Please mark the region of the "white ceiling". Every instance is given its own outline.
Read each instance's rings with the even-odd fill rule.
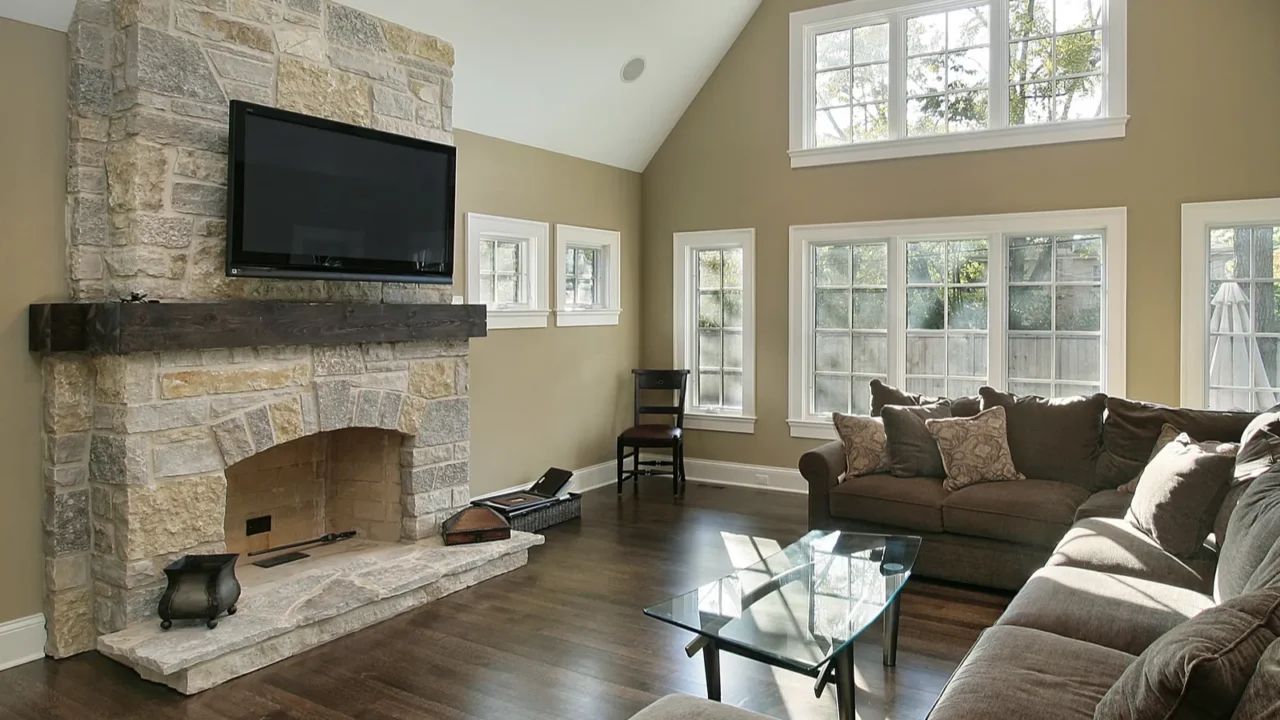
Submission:
[[[633,170],[643,170],[753,14],[762,0],[344,0],[345,4],[451,41],[457,52],[454,125],[462,129]],[[65,31],[75,0],[0,0],[0,15]],[[648,68],[640,80],[629,84],[620,81],[621,67],[634,56],[645,57]]]

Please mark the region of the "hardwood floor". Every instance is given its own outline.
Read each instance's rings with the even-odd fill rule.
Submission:
[[[547,545],[532,550],[529,566],[190,698],[141,680],[131,671],[93,652],[60,662],[45,660],[0,672],[0,718],[187,718],[304,718],[373,720],[414,719],[606,720],[626,718],[659,697],[672,692],[705,695],[702,663],[683,654],[691,635],[642,615],[641,608],[720,576],[733,568],[729,553],[751,552],[747,537],[769,538],[785,545],[805,533],[804,496],[690,484],[683,499],[672,499],[668,483],[655,480],[618,498],[610,488],[584,496],[584,519],[546,531]],[[858,714],[864,720],[923,718],[979,631],[993,623],[1009,600],[1006,595],[916,580],[910,581],[903,599],[898,667],[882,667],[876,627],[857,648]],[[815,700],[812,679],[722,654],[723,701],[779,718],[835,718],[831,695]]]

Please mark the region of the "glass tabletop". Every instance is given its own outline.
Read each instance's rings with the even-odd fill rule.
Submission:
[[[840,532],[813,531],[779,552],[716,581],[645,609],[645,614],[723,643],[765,656],[783,666],[811,675],[876,621],[898,595],[909,577],[920,547],[919,537]]]

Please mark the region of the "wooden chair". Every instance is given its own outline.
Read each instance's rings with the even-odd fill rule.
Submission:
[[[638,369],[632,371],[635,379],[634,424],[617,437],[617,488],[620,495],[625,480],[630,479],[638,483],[639,476],[671,476],[673,480],[673,494],[678,495],[685,480],[683,436],[684,411],[689,375],[689,370],[650,370]],[[671,461],[661,460],[641,461],[639,457],[642,449],[670,449],[672,457]],[[653,415],[671,416],[674,420],[674,424],[645,424],[641,417]],[[675,404],[644,404],[644,394],[660,393],[665,401],[669,403],[674,393]],[[629,456],[632,460],[631,469],[626,471],[624,462]]]

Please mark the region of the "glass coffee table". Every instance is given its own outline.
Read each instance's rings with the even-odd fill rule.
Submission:
[[[645,609],[646,615],[694,632],[699,636],[685,649],[690,657],[702,651],[710,700],[720,701],[719,651],[723,651],[817,678],[814,694],[820,697],[828,684],[835,684],[840,720],[854,720],[854,640],[883,616],[883,661],[886,666],[896,665],[900,592],[909,578],[921,544],[920,537],[821,531],[813,531],[779,552],[714,582]]]

